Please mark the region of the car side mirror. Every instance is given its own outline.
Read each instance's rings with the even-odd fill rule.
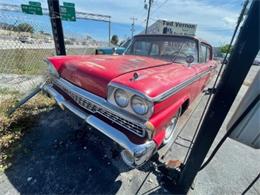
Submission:
[[[188,65],[189,68],[191,65],[194,61],[194,57],[192,55],[188,55],[187,57],[186,55],[186,61]]]

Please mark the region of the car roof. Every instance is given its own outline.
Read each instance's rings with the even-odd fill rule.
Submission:
[[[190,38],[196,40],[200,42],[202,42],[211,46],[211,44],[210,44],[206,41],[202,39],[195,36],[185,35],[178,35],[162,34],[141,34],[133,36],[136,37],[142,37],[146,36],[151,37],[156,36],[160,37],[158,36],[171,37],[181,37]]]

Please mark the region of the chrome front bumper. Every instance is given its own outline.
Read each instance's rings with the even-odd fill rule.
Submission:
[[[156,150],[156,145],[154,141],[150,140],[144,143],[139,145],[134,143],[129,140],[127,136],[120,131],[96,117],[95,115],[88,114],[78,107],[66,100],[58,91],[53,88],[52,84],[47,84],[43,86],[42,90],[46,92],[55,99],[57,103],[62,109],[66,108],[84,120],[90,125],[117,143],[126,150],[121,153],[123,159],[126,164],[132,167],[136,167],[140,166],[149,160]]]

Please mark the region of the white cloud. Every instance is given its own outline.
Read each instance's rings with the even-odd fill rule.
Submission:
[[[227,25],[233,27],[235,26],[236,22],[236,18],[234,18],[226,16],[226,17],[223,18],[223,20],[226,24]]]

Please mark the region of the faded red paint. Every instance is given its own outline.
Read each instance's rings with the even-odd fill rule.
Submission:
[[[200,73],[208,70],[212,67],[216,66],[214,60],[204,64],[199,64],[189,67],[183,64],[171,63],[167,61],[150,58],[146,57],[126,55],[124,56],[110,56],[106,55],[90,56],[73,56],[53,57],[47,58],[56,68],[62,77],[67,80],[84,89],[104,98],[107,98],[107,87],[110,82],[118,83],[136,90],[152,98],[156,97],[164,92],[193,77]],[[158,146],[162,143],[165,133],[165,128],[171,119],[182,105],[186,101],[192,102],[195,98],[203,89],[210,78],[210,74],[193,83],[161,102],[154,104],[154,112],[149,121],[152,123],[155,128],[154,139]],[[133,80],[133,74],[134,72],[138,74],[138,79]]]
[[[76,85],[93,93],[100,96],[105,98],[107,93],[107,84],[115,78],[124,74],[132,72],[137,70],[150,68],[165,64],[169,64],[169,62],[154,59],[145,57],[129,56],[120,56],[98,55],[99,56],[91,55],[89,56],[86,55],[82,56],[73,56],[55,57],[51,57],[47,59],[53,63],[62,77],[68,80]]]

